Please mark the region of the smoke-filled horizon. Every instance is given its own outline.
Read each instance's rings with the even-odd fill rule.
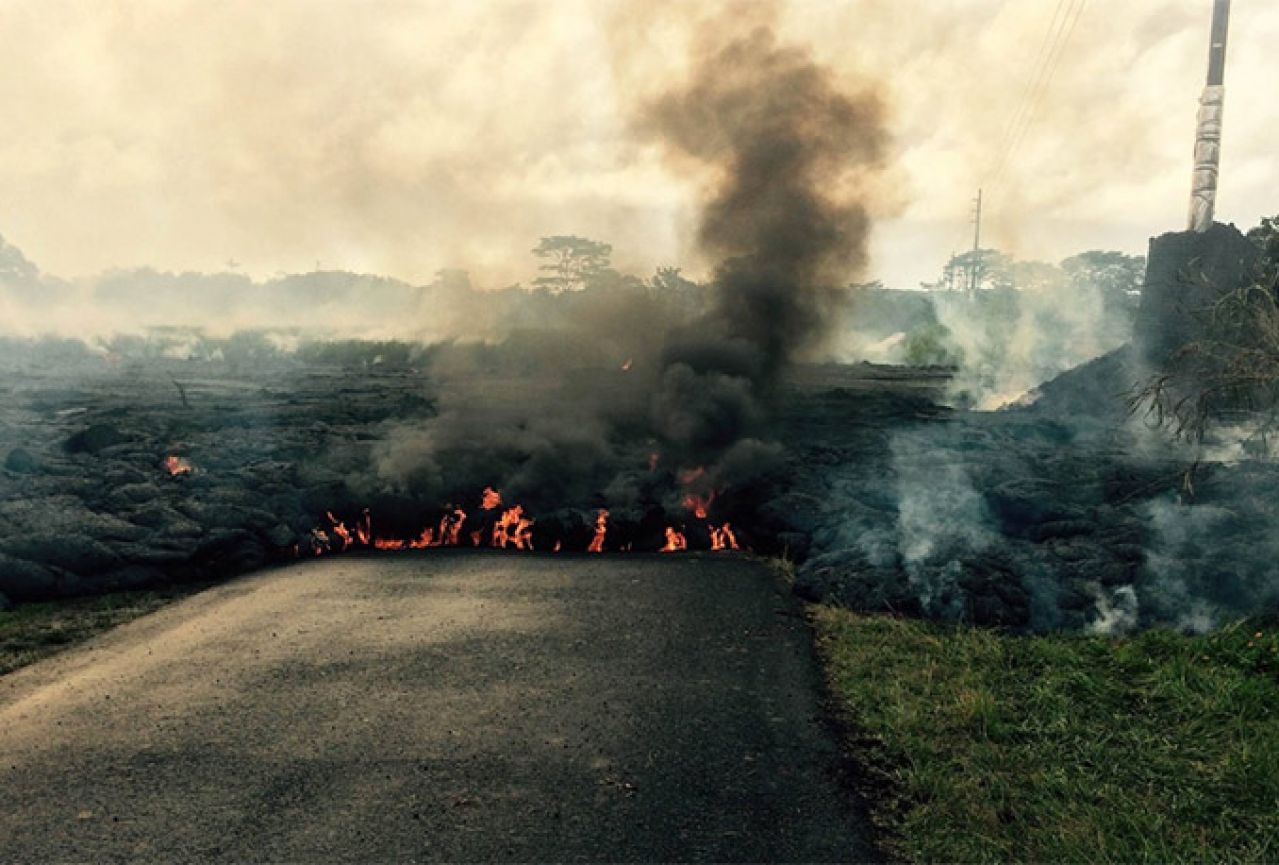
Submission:
[[[683,75],[687,47],[723,2],[610,2],[363,3],[358,14],[342,3],[204,4],[175,0],[96,4],[67,0],[6,3],[0,42],[9,72],[0,83],[0,114],[14,132],[0,147],[0,232],[49,272],[73,279],[118,268],[214,272],[232,260],[253,277],[327,269],[383,274],[421,285],[442,268],[466,268],[486,287],[521,279],[531,238],[557,234],[591,235],[614,244],[620,269],[642,273],[671,262],[706,277],[717,262],[696,251],[696,190],[631,123],[635,101]],[[1023,258],[1056,260],[1084,248],[1114,248],[1141,254],[1147,237],[1180,227],[1186,200],[1195,102],[1202,79],[1208,3],[1162,0],[1153,3],[1090,5],[1082,17],[1031,128],[998,189],[988,189],[989,242]],[[894,184],[876,204],[868,276],[901,288],[935,277],[947,255],[966,244],[968,200],[988,176],[1000,140],[1030,76],[1055,0],[934,0],[887,4],[869,0],[793,0],[774,4],[741,4],[737,17],[773,15],[780,39],[805,47],[838,77],[883,70]],[[1239,6],[1231,46],[1220,216],[1244,225],[1267,212],[1277,170],[1267,141],[1279,110],[1267,94],[1267,47],[1279,33],[1279,11],[1264,3]]]

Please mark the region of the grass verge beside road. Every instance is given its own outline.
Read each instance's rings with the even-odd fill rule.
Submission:
[[[1197,638],[1156,630],[1125,640],[1080,636],[1024,637],[816,607],[813,618],[832,691],[849,729],[851,753],[864,770],[869,802],[889,853],[907,860],[930,862],[1076,862],[1279,861],[1279,621],[1243,623]]]
[[[88,598],[19,605],[12,610],[0,612],[0,676],[107,630],[142,616],[170,603],[204,589],[208,585],[182,585],[154,590],[119,592]]]

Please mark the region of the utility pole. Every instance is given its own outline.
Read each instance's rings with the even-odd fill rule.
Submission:
[[[975,200],[973,221],[975,226],[973,247],[969,273],[970,281],[969,289],[970,293],[975,294],[980,284],[982,259],[980,249],[983,196],[983,190],[979,189]]]
[[[1202,233],[1213,225],[1218,184],[1224,101],[1224,76],[1231,0],[1214,0],[1207,80],[1200,102],[1194,158],[1194,167],[1189,215],[1189,230]]]

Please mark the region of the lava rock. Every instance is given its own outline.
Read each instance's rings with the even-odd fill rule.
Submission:
[[[85,453],[96,455],[108,448],[124,443],[130,439],[114,426],[107,424],[94,424],[68,437],[63,446],[68,453]]]
[[[107,545],[86,535],[45,532],[35,532],[27,535],[9,539],[5,544],[5,552],[16,558],[36,561],[82,575],[96,574],[120,566],[119,556]]]
[[[11,450],[6,457],[4,465],[5,469],[20,474],[33,474],[39,472],[41,467],[39,461],[28,451],[19,447]]]
[[[60,582],[57,574],[51,569],[27,560],[0,553],[0,588],[6,595],[19,600],[31,600],[51,597],[57,594]]]
[[[97,577],[94,582],[95,589],[120,590],[129,590],[140,589],[160,585],[166,582],[166,573],[157,567],[141,565],[129,565],[107,572]]]

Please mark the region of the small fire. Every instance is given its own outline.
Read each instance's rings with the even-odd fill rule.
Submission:
[[[698,519],[706,519],[710,508],[715,499],[716,494],[713,489],[705,494],[688,489],[683,496],[683,506],[688,510],[694,513]],[[699,467],[695,469],[682,471],[679,475],[679,481],[682,486],[688,488],[706,475],[705,467]]]
[[[381,536],[375,533],[370,509],[366,508],[349,524],[332,511],[325,511],[323,522],[291,548],[294,556],[312,554],[316,556],[362,548],[384,551],[418,550],[465,545],[480,547],[487,545],[495,548],[534,551],[532,530],[535,522],[519,504],[503,509],[500,517],[490,525],[487,519],[465,531],[468,515],[463,509],[451,506],[436,524],[424,526],[415,538]],[[711,551],[741,550],[733,527],[726,521],[720,525],[705,523]],[[602,554],[609,536],[610,511],[601,507],[596,512],[593,534],[585,551]],[[712,491],[705,495],[685,492],[684,506],[701,520],[705,520],[716,493]],[[660,551],[666,553],[690,550],[685,532],[669,526],[664,531],[665,542]],[[487,512],[502,506],[501,494],[489,486],[482,493],[480,507]],[[635,543],[624,535],[614,538],[613,550],[624,553],[632,551]],[[680,481],[686,485],[703,477],[704,469],[681,472]],[[552,550],[557,553],[564,549],[563,538],[555,538]],[[192,471],[190,466],[180,462],[180,473]]]
[[[684,535],[671,527],[667,527],[665,531],[666,541],[665,546],[659,551],[665,553],[687,550],[687,541]]]
[[[649,460],[648,467],[650,472],[655,472],[660,460],[660,455],[655,452],[649,454]]]
[[[621,368],[624,372],[630,371],[633,365],[633,360],[628,358],[622,365]]]
[[[439,533],[434,544],[427,543],[426,546],[436,545],[441,546],[458,546],[463,525],[467,517],[466,513],[459,508],[455,508],[452,512],[445,515],[439,525]]]
[[[712,546],[712,550],[716,551],[729,549],[734,550],[738,550],[739,546],[735,536],[731,529],[730,524],[726,522],[720,527],[710,526],[709,529]]]
[[[709,509],[714,500],[715,496],[713,492],[704,497],[694,493],[686,493],[683,500],[683,504],[686,509],[693,512],[698,519],[706,519],[708,514]]]
[[[492,547],[503,548],[513,547],[519,550],[533,550],[531,531],[533,520],[526,518],[522,506],[516,505],[504,512],[502,516],[494,526],[492,537]]]
[[[593,553],[599,553],[603,552],[603,547],[607,531],[607,523],[609,515],[609,510],[602,509],[598,511],[595,527],[595,534],[586,551]]]
[[[318,556],[331,551],[331,544],[329,536],[325,531],[317,527],[311,531],[310,544],[313,555]]]
[[[170,455],[163,460],[163,465],[170,476],[187,475],[193,473],[193,466],[186,460],[180,456]]]
[[[352,533],[347,528],[343,522],[338,520],[331,511],[325,513],[332,525],[334,534],[341,540],[342,544],[341,549],[346,550],[352,545],[353,541]]]

